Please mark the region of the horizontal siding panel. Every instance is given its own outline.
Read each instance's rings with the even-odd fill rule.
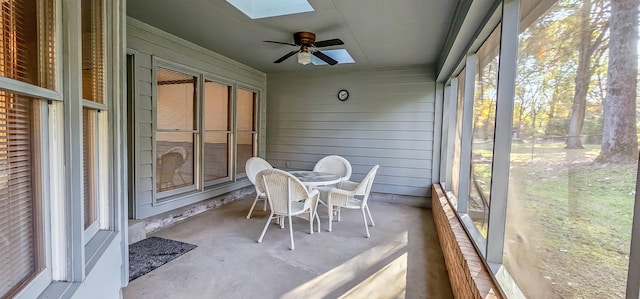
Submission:
[[[431,174],[431,168],[405,168],[386,166],[382,166],[378,171],[377,175],[391,176],[398,177],[411,177],[426,178],[430,178]],[[366,175],[372,166],[366,165],[353,165],[353,174],[359,174]],[[429,164],[424,166],[430,166]]]
[[[153,190],[153,183],[152,178],[139,178],[137,181],[137,185],[136,187],[139,193],[140,192],[141,192]]]
[[[151,204],[153,200],[153,196],[152,191],[144,191],[140,192],[140,190],[137,194],[136,202],[138,206],[148,205],[152,205]]]
[[[152,151],[148,150],[144,150],[146,151],[139,151],[139,157],[138,155],[139,160],[137,161],[139,165],[140,164],[152,164],[153,160],[153,156]]]
[[[152,122],[152,111],[150,110],[139,109],[138,111],[137,118],[137,122],[140,123],[151,124]]]
[[[152,96],[152,85],[150,82],[146,82],[138,81],[138,82],[137,86],[138,90],[137,92],[139,96]]]
[[[411,122],[434,121],[434,113],[430,112],[393,112],[385,113],[379,112],[375,113],[349,112],[317,112],[313,113],[275,113],[270,116],[279,121],[346,121],[353,120],[361,122],[365,121],[388,122],[397,121],[399,120]]]
[[[256,70],[203,48],[194,44],[178,38],[129,17],[127,24],[127,46],[134,49],[147,53],[153,53],[165,59],[172,61],[191,67],[208,71],[213,74],[234,80],[238,80],[251,85],[262,85],[266,76],[262,73]]]
[[[431,157],[431,151],[424,150],[402,149],[395,149],[391,151],[386,149],[360,148],[357,151],[357,155],[361,157],[369,157],[374,158],[389,157],[392,151],[394,157],[409,159],[420,159],[426,157]],[[326,154],[328,152],[338,155],[346,156],[354,153],[353,149],[341,147],[319,146],[294,146],[274,144],[275,145],[268,145],[269,151],[296,153],[300,152],[314,154]]]
[[[408,168],[425,169],[429,169],[432,163],[430,155],[425,154],[425,157],[418,159],[409,159],[393,157],[375,157],[377,158],[356,156],[342,155],[353,165],[373,165],[377,164],[383,167],[387,166],[394,167]],[[315,154],[299,153],[287,153],[275,152],[270,149],[267,157],[268,161],[275,167],[280,168],[305,169],[312,169],[316,162],[327,155],[336,153]],[[289,161],[289,166],[285,165]]]
[[[269,114],[268,123],[272,120],[271,115],[276,115],[279,113],[380,113],[380,111],[386,111],[394,113],[405,112],[434,112],[434,105],[430,103],[420,102],[398,103],[391,100],[382,100],[384,101],[365,103],[344,103],[344,105],[334,105],[303,103],[294,103],[280,104],[274,103],[269,105],[269,111],[273,112]]]
[[[138,123],[138,128],[139,136],[142,137],[151,137],[153,136],[152,131],[152,125],[147,123]]]
[[[351,138],[368,139],[387,140],[390,142],[395,142],[395,140],[433,141],[433,134],[425,134],[425,132],[415,131],[395,131],[391,133],[387,131],[361,130],[330,130],[308,129],[285,129],[279,128],[277,129],[269,127],[267,130],[269,140],[274,140],[277,138],[300,137],[315,138]]]
[[[139,95],[137,100],[136,103],[138,109],[151,110],[153,109],[152,103],[152,99],[151,95]]]
[[[430,197],[430,192],[431,184],[427,187],[412,187],[392,185],[380,184],[376,184],[375,179],[372,188],[372,192],[382,193],[397,194],[413,196]]]
[[[303,169],[311,169],[320,158],[332,154],[344,156],[353,166],[353,179],[357,181],[362,179],[375,163],[381,166],[373,188],[376,192],[418,196],[427,196],[431,184],[433,136],[435,113],[435,83],[433,69],[426,67],[400,67],[380,69],[364,69],[340,72],[321,71],[310,73],[293,73],[268,75],[269,91],[267,137],[267,158],[275,167]],[[350,97],[345,103],[336,100],[336,94],[339,89],[349,89]]]
[[[288,145],[298,145],[321,146],[341,147],[358,149],[362,148],[389,149],[398,149],[431,150],[433,142],[429,141],[399,140],[395,140],[391,142],[389,140],[381,139],[345,138],[346,139],[330,138],[312,138],[290,137],[273,137],[269,139],[269,144]]]
[[[135,61],[138,66],[138,68],[143,68],[150,69],[152,68],[152,64],[151,55],[139,52],[135,52]]]
[[[137,144],[139,150],[146,151],[151,151],[152,149],[152,139],[150,138],[140,138]]]
[[[149,84],[153,82],[152,75],[152,71],[150,55],[149,57],[147,54],[144,60],[146,62],[148,62],[149,66],[141,67],[137,68],[138,72],[137,74],[136,72],[136,79],[137,79],[139,83],[145,83]]]
[[[398,131],[402,130],[432,132],[433,130],[433,122],[426,121],[416,122],[405,122],[401,121],[389,122],[359,122],[353,121],[331,122],[323,122],[319,121],[315,122],[295,121],[281,121],[275,120],[269,123],[270,126],[275,126],[276,129],[282,128],[286,129],[303,128],[334,130],[346,130],[344,129],[352,130],[366,130],[364,129],[387,131]]]
[[[429,178],[419,178],[401,177],[397,177],[380,175],[376,175],[374,182],[377,182],[382,184],[402,186],[413,187],[425,187],[431,184],[431,180],[429,176]],[[359,182],[364,178],[364,176],[360,177],[361,176],[355,176],[354,179]]]
[[[140,178],[151,178],[152,176],[152,165],[150,164],[140,164],[142,165],[138,165],[137,172],[137,176]]]

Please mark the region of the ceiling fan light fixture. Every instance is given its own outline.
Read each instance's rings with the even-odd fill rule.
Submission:
[[[310,63],[311,63],[311,53],[304,51],[300,51],[297,56],[299,64],[306,65]]]

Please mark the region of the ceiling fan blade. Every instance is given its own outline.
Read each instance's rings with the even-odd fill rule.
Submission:
[[[280,63],[297,53],[299,52],[299,50],[295,50],[286,54],[277,60],[273,62],[275,63]]]
[[[270,43],[281,44],[294,46],[298,46],[297,45],[290,43],[285,42],[271,41],[262,41],[265,42]]]
[[[319,51],[316,51],[312,53],[312,54],[325,62],[330,65],[334,65],[338,63],[337,61],[323,53]]]
[[[338,39],[329,39],[331,40],[326,40],[315,42],[312,44],[317,48],[330,46],[343,45],[344,43],[342,40]]]

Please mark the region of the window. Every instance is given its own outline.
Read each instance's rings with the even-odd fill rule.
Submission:
[[[245,173],[245,169],[246,161],[257,154],[257,138],[256,121],[257,93],[252,91],[239,88],[237,98],[237,173]]]
[[[504,264],[524,294],[532,298],[585,298],[624,297],[626,285],[636,180],[637,160],[601,163],[606,108],[608,73],[614,72],[607,62],[614,57],[606,44],[612,42],[608,25],[613,23],[609,1],[573,1],[558,1],[545,12],[527,23],[521,22],[513,120],[513,139],[511,148]],[[635,112],[638,108],[635,93],[637,71],[633,71],[631,80],[618,82],[625,82],[617,94],[631,94],[630,109],[620,110]],[[633,127],[640,125],[635,114],[618,113]],[[582,131],[572,129],[572,120],[577,116],[583,122]],[[625,133],[621,130],[615,135],[618,140],[630,135],[632,141],[637,139],[636,133]],[[526,12],[534,3],[522,2],[521,16],[530,15]],[[623,59],[627,65],[638,57],[632,53]],[[575,106],[585,108],[582,112],[572,110]],[[637,144],[631,149],[637,159]],[[629,38],[634,45],[636,38]],[[633,20],[637,20],[637,11]]]
[[[100,168],[100,163],[108,158],[105,148],[100,146],[99,141],[106,132],[104,121],[99,121],[106,118],[108,109],[105,103],[105,92],[104,17],[104,8],[105,4],[103,0],[82,0],[81,4],[82,62],[82,84],[83,110],[82,116],[83,146],[84,227],[86,231],[85,240],[90,240],[100,227],[101,201],[106,201],[106,195],[101,192],[104,188],[106,174],[106,170]]]
[[[157,95],[156,140],[155,138],[157,156],[156,163],[156,192],[163,192],[175,190],[168,195],[195,189],[196,176],[195,151],[195,143],[197,131],[197,99],[198,77],[184,73],[159,67],[156,73]]]
[[[454,141],[452,171],[452,191],[455,196],[458,197],[459,186],[460,164],[460,159],[462,140],[462,123],[464,99],[465,81],[465,73],[466,69],[463,68],[458,76],[457,87],[457,101],[455,115],[455,124]]]
[[[42,178],[43,172],[46,168],[42,161],[42,154],[48,146],[43,141],[42,119],[46,112],[42,100],[52,94],[32,86],[42,87],[51,90],[56,90],[55,64],[54,5],[52,1],[25,1],[10,0],[0,2],[0,87],[5,90],[0,91],[0,243],[0,297],[11,297],[19,292],[32,282],[41,278],[44,274],[51,273],[47,270],[44,215],[45,201]],[[16,80],[22,84],[15,84],[8,79]],[[38,45],[37,52],[33,45]]]
[[[498,68],[500,45],[500,26],[497,26],[476,54],[476,70],[473,109],[471,172],[469,188],[468,214],[482,235],[486,238],[490,200],[491,170],[493,151],[493,137],[495,126],[495,116],[497,96]]]
[[[205,82],[204,105],[204,149],[203,153],[204,175],[204,179],[205,183],[211,183],[218,182],[225,178],[229,179],[230,175],[229,159],[230,148],[231,124],[230,119],[232,87],[228,85],[212,81],[207,79]]]
[[[156,58],[155,105],[156,103],[155,130],[156,171],[155,178],[155,200],[167,201],[182,197],[186,193],[202,191],[210,187],[235,181],[244,177],[246,161],[257,154],[257,121],[258,91],[237,87],[230,81],[186,67]]]

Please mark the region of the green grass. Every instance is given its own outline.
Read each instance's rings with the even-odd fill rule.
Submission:
[[[540,275],[551,296],[567,298],[587,298],[616,297],[624,295],[629,252],[637,165],[603,165],[592,162],[599,152],[597,146],[590,146],[582,150],[566,150],[563,144],[547,144],[539,143],[532,149],[531,144],[514,144],[512,148],[511,177],[509,189],[509,209],[507,225],[526,235],[528,258],[518,262],[527,264]]]

